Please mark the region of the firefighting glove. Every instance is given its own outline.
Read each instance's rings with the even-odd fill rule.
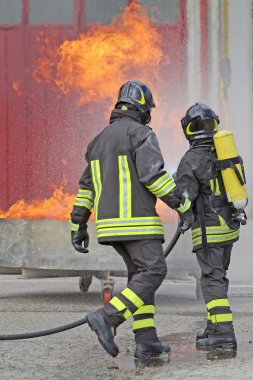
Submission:
[[[194,223],[195,219],[194,213],[193,213],[192,209],[190,209],[183,213],[178,211],[179,216],[181,224],[179,228],[180,232],[183,234],[189,229],[191,228]]]
[[[80,252],[81,253],[87,253],[90,251],[87,249],[89,242],[89,236],[87,230],[87,224],[80,226],[78,231],[71,231],[71,240],[72,244],[76,251]]]

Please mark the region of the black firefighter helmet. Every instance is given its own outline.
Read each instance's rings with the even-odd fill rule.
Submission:
[[[137,80],[130,80],[123,84],[119,90],[117,104],[120,103],[129,103],[133,105],[140,111],[144,113],[155,107],[155,104],[153,100],[152,94],[150,90],[146,85],[141,82]]]
[[[185,116],[181,120],[181,124],[185,135],[187,140],[191,141],[201,139],[211,139],[218,130],[219,118],[211,108],[204,104],[200,103],[196,103],[188,109]]]

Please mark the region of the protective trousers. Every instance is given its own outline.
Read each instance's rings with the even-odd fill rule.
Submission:
[[[167,270],[164,254],[162,246],[162,241],[158,240],[138,240],[113,243],[113,246],[122,257],[127,267],[128,275],[128,280],[127,287],[118,294],[112,298],[110,302],[103,308],[108,321],[113,327],[117,327],[126,320],[133,316],[133,330],[135,334],[135,338],[138,343],[146,341],[157,341],[156,331],[154,321],[155,307],[154,303],[155,293],[166,276]]]
[[[201,269],[201,287],[203,296],[206,304],[208,324],[215,324],[215,330],[221,333],[230,335],[233,330],[232,322],[233,320],[229,302],[227,297],[229,281],[226,276],[226,273],[229,266],[231,253],[233,244],[228,244],[230,245],[220,246],[208,247],[208,252],[204,253],[205,252],[201,249],[196,252],[198,262]]]

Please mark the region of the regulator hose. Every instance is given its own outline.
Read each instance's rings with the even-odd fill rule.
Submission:
[[[68,330],[82,325],[86,323],[87,323],[87,318],[85,317],[81,319],[73,322],[69,324],[64,325],[54,328],[40,331],[27,333],[8,335],[0,335],[0,341],[7,340],[18,340],[27,339],[45,336],[54,334]],[[179,227],[180,227],[180,223],[179,221],[177,229],[172,239],[166,248],[164,252],[165,258],[167,257],[174,247],[178,240],[181,234]]]

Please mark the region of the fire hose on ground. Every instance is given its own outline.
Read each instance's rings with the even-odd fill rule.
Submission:
[[[17,334],[7,335],[0,335],[0,340],[16,340],[27,339],[45,336],[54,334],[75,328],[84,324],[88,322],[86,317],[83,318],[78,320],[71,323],[54,328],[35,332]],[[167,257],[172,250],[176,244],[181,234],[180,227],[180,223],[179,221],[177,229],[174,235],[164,252],[165,258],[167,258]]]

